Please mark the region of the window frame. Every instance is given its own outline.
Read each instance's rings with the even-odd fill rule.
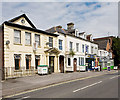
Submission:
[[[49,37],[49,47],[53,47],[53,37]],[[50,41],[51,38],[52,41]]]
[[[94,47],[92,45],[91,47],[91,51],[92,55],[94,52],[93,51]]]
[[[79,43],[76,43],[76,51],[79,52]]]
[[[70,45],[70,50],[74,49],[73,48],[73,42],[70,41],[69,43],[70,43],[69,47]]]
[[[39,34],[35,34],[35,42],[36,44],[37,42],[39,47],[40,45],[40,36]],[[36,36],[38,36],[39,37],[39,41],[36,41]],[[39,42],[39,43],[38,43],[38,42]]]
[[[81,57],[81,66],[85,65],[84,64],[84,57]]]
[[[72,59],[68,58],[68,66],[71,66],[71,60]]]
[[[29,32],[25,32],[25,45],[31,45],[32,42],[31,37],[31,33]],[[30,38],[29,41],[30,39],[30,44],[26,44],[26,42],[28,39],[29,38],[26,39],[26,34],[30,34]]]
[[[63,40],[59,39],[59,50],[63,50],[62,43]],[[60,43],[61,43],[61,44],[60,45]]]
[[[84,47],[85,47],[83,43],[82,46],[82,52],[84,53],[85,52]]]
[[[16,44],[21,44],[21,30],[14,29],[14,42]],[[19,31],[20,35],[18,36],[20,36],[19,40],[20,42],[19,43],[15,41],[15,38],[19,38],[17,37],[15,37],[15,31]]]
[[[80,67],[81,63],[81,58],[79,56],[79,63],[78,63]]]
[[[15,65],[14,69],[16,70],[20,70],[21,57],[21,54],[14,54],[14,65]],[[17,68],[16,64],[16,60],[18,60],[18,65],[19,63],[18,68]],[[19,56],[18,57],[18,58],[15,57]]]

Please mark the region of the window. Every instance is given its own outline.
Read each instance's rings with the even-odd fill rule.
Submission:
[[[27,45],[31,45],[31,33],[25,32],[25,44]]]
[[[84,65],[84,58],[81,58],[81,65]]]
[[[91,52],[93,55],[93,46],[91,46]]]
[[[89,47],[90,46],[86,45],[86,53],[89,53]]]
[[[72,50],[72,46],[73,42],[70,42],[70,50]]]
[[[110,38],[109,40],[109,44],[111,42]]]
[[[36,34],[35,35],[35,41],[38,45],[39,47],[40,45],[40,35]]]
[[[72,65],[71,64],[71,61],[69,57],[68,59],[68,66]]]
[[[82,45],[82,51],[84,54],[84,45]]]
[[[79,58],[79,67],[80,65],[80,56]]]
[[[14,30],[14,43],[20,44],[21,42],[21,31],[17,30]]]
[[[20,54],[16,54],[14,55],[15,65],[15,70],[19,70],[20,68]]]
[[[31,55],[26,55],[26,69],[30,69],[31,67]]]
[[[79,43],[76,43],[76,50],[78,53],[79,49]]]
[[[87,53],[89,53],[89,45],[88,48]]]
[[[53,37],[49,37],[49,47],[53,47]]]
[[[62,50],[62,40],[59,39],[59,49]]]
[[[100,56],[102,56],[102,52],[100,50]]]

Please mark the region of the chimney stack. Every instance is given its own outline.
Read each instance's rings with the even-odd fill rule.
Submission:
[[[68,23],[67,26],[68,31],[69,30],[74,29],[74,23],[70,22],[72,23]]]
[[[62,26],[60,25],[58,26],[55,27],[57,28],[62,28]]]

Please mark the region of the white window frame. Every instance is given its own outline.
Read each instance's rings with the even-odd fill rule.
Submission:
[[[25,45],[31,45],[31,33],[29,32],[25,32]],[[29,39],[26,35],[26,34],[28,35],[29,33],[30,37]],[[30,41],[29,42],[29,43],[26,42]]]
[[[14,43],[17,44],[21,44],[21,31],[19,30],[14,29]],[[15,35],[15,32],[19,32],[19,37]],[[20,42],[15,41],[18,40]],[[18,34],[17,33],[17,35],[18,35]]]
[[[37,42],[39,47],[40,45],[40,35],[39,34],[35,34],[35,42],[36,44]],[[37,39],[36,41],[36,37],[39,37],[39,42]]]

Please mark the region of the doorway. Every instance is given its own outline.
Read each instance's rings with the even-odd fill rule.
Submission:
[[[40,55],[35,55],[35,66],[36,70],[39,64],[40,66]]]
[[[74,72],[76,72],[77,66],[77,59],[75,57],[73,60]]]
[[[60,72],[63,73],[64,73],[64,56],[60,56],[59,58],[59,62]]]
[[[51,70],[51,72],[54,72],[54,56],[49,56],[49,66]]]

